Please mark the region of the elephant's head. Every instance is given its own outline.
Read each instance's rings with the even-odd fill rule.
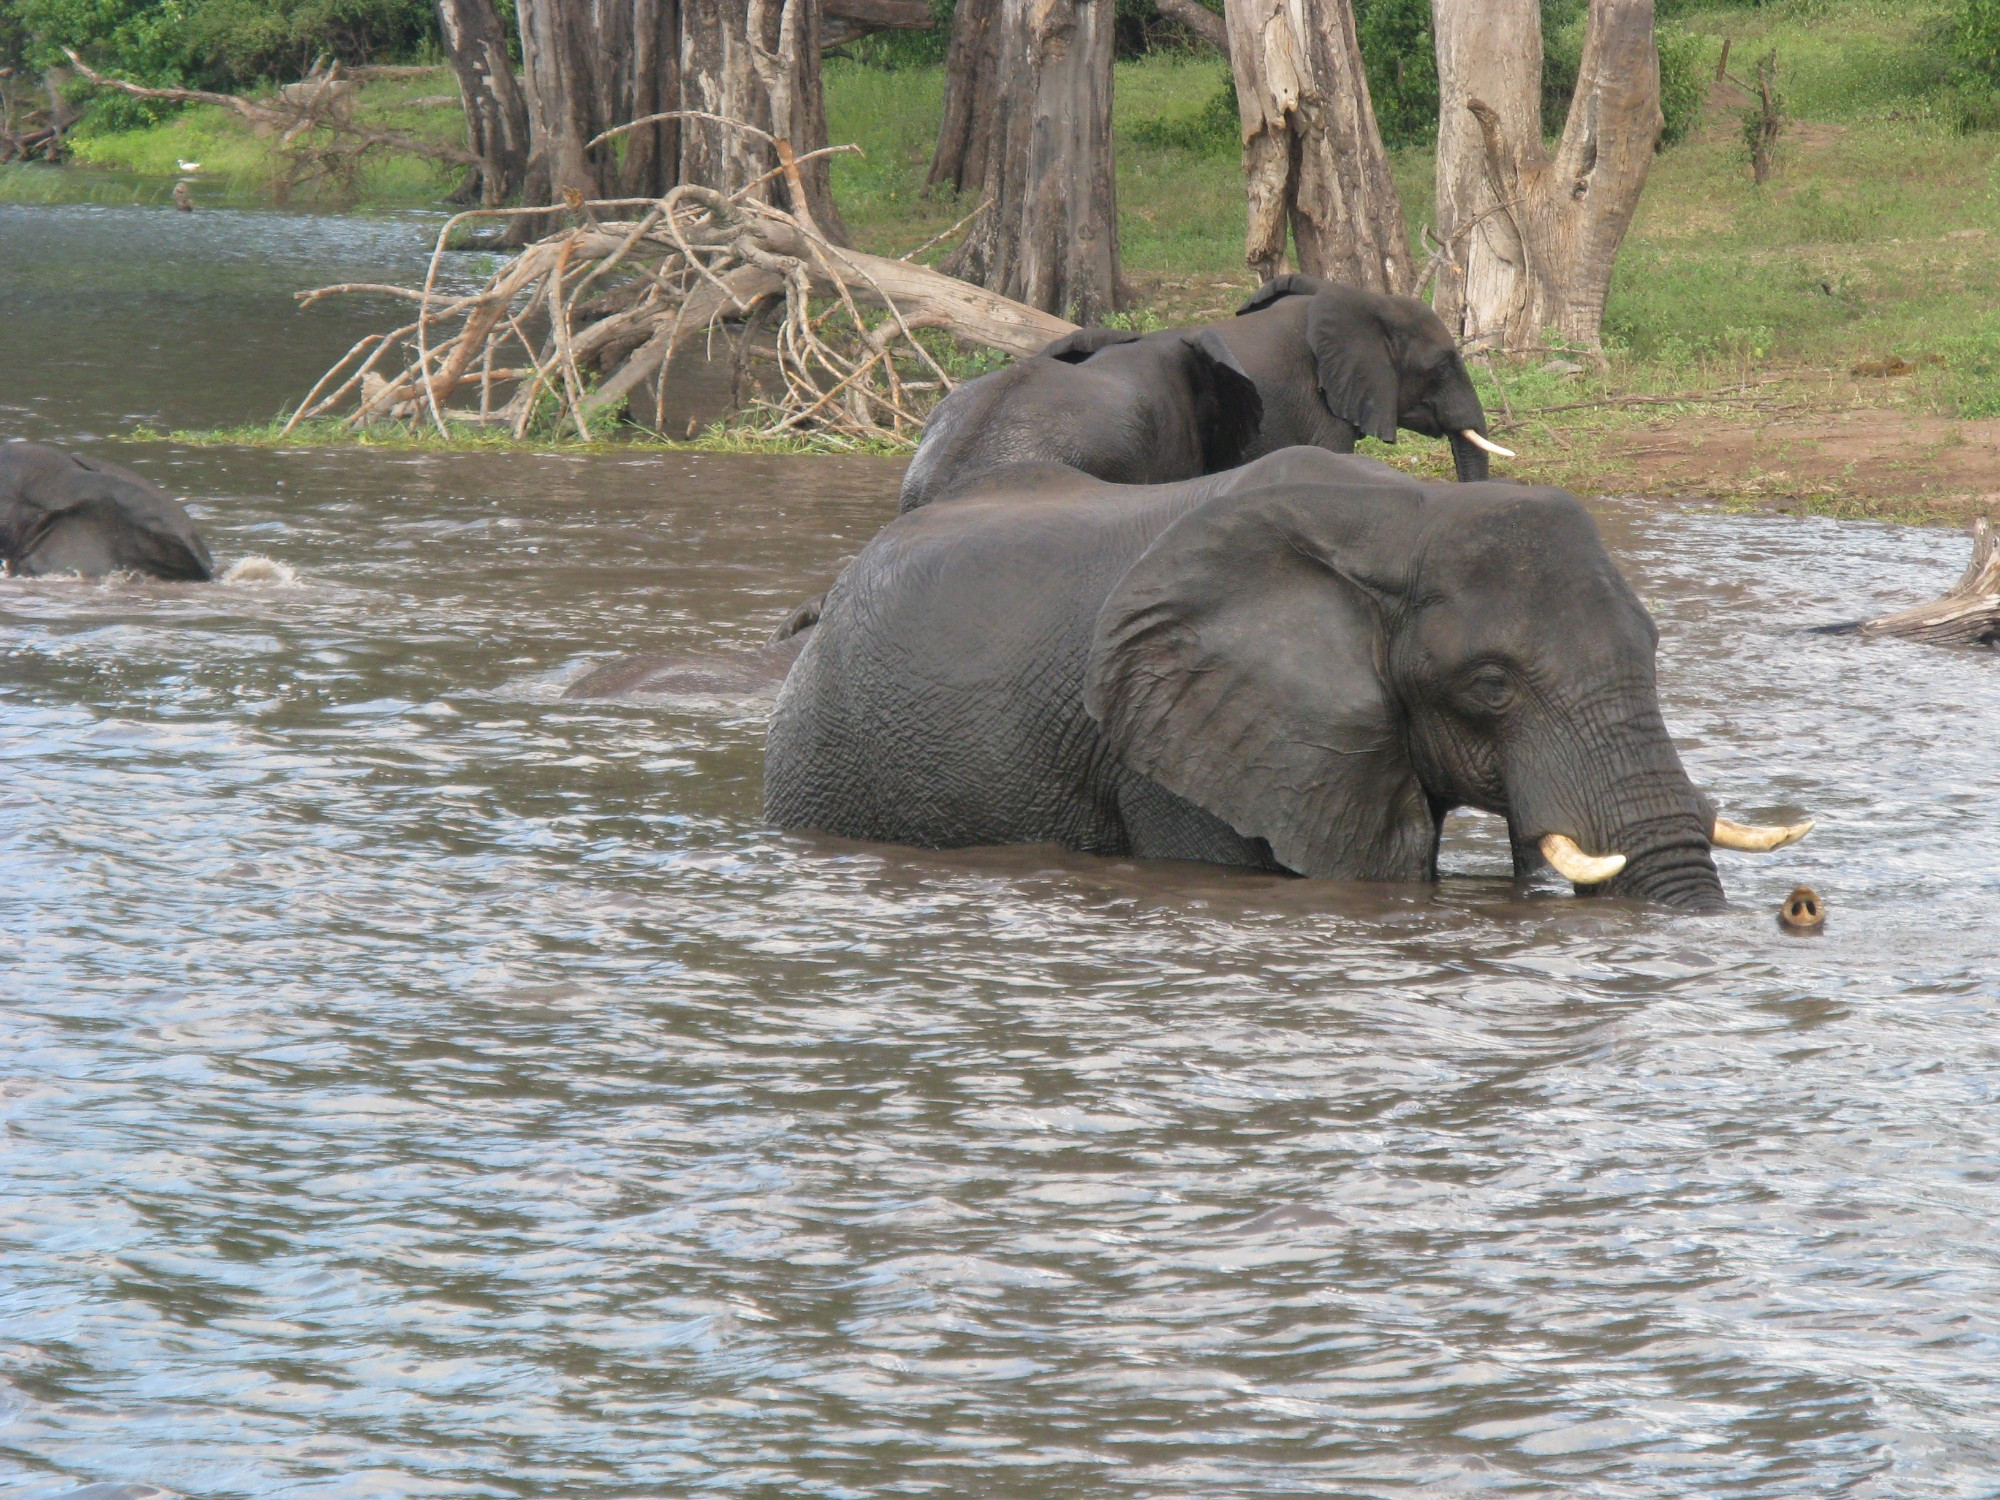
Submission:
[[[1415,298],[1386,295],[1287,274],[1270,281],[1238,311],[1240,316],[1293,296],[1307,296],[1305,336],[1325,409],[1364,434],[1393,444],[1399,427],[1451,442],[1457,476],[1462,482],[1488,478],[1488,453],[1513,456],[1486,438],[1487,416],[1449,330],[1428,305]]]
[[[1124,762],[1269,846],[1280,863],[1300,873],[1363,879],[1433,879],[1442,815],[1455,806],[1479,807],[1508,819],[1518,870],[1549,862],[1579,886],[1700,910],[1723,905],[1711,843],[1787,842],[1805,829],[1745,830],[1721,820],[1686,776],[1657,706],[1654,623],[1608,557],[1582,504],[1561,490],[1423,484],[1365,459],[1289,449],[1274,484],[1264,460],[1169,527],[1121,579],[1096,619],[1085,703]]]

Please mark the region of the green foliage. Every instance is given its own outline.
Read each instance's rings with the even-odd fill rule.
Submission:
[[[1686,138],[1697,122],[1706,99],[1713,65],[1709,43],[1699,34],[1673,26],[1659,26],[1655,35],[1660,62],[1662,115],[1664,121],[1660,142],[1662,147],[1673,145]]]
[[[1436,137],[1439,93],[1429,0],[1356,0],[1356,23],[1369,89],[1384,144],[1391,148],[1427,145]]]
[[[1157,116],[1135,121],[1131,128],[1131,138],[1147,145],[1201,152],[1234,151],[1240,144],[1240,120],[1237,96],[1233,77],[1229,77],[1194,110],[1172,115]]]
[[[1952,59],[1970,75],[1982,80],[1990,87],[2000,87],[2000,0],[1958,0],[1946,23],[1949,46]]]
[[[149,84],[235,91],[258,82],[290,80],[301,76],[319,54],[350,63],[404,59],[437,51],[435,18],[428,0],[8,0],[0,9],[23,65],[38,68],[62,64],[61,46],[71,46],[100,69]],[[128,128],[147,119],[128,101],[98,103],[92,123],[98,128]],[[0,46],[9,45],[7,32],[0,30]]]

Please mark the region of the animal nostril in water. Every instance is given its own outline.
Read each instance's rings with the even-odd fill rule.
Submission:
[[[1818,933],[1823,929],[1825,918],[1825,903],[1811,888],[1801,886],[1794,889],[1781,905],[1778,918],[1781,929],[1797,933]]]

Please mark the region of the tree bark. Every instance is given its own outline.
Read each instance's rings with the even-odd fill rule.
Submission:
[[[1577,87],[1553,158],[1544,150],[1540,106],[1542,44],[1539,0],[1436,0],[1434,9],[1441,106],[1438,164],[1438,215],[1446,249],[1440,264],[1436,309],[1456,335],[1475,347],[1523,349],[1545,346],[1552,335],[1576,347],[1598,349],[1613,263],[1642,191],[1662,123],[1653,0],[1591,0]]]
[[[486,164],[469,172],[461,197],[492,208],[516,196],[525,184],[529,149],[527,104],[509,59],[505,29],[491,0],[435,0],[442,36],[458,80],[467,127],[469,149]]]
[[[942,116],[938,141],[926,180],[927,188],[947,187],[956,192],[983,183],[999,113],[993,91],[998,78],[998,18],[1001,0],[958,0],[947,57]]]
[[[989,105],[996,112],[982,176],[964,183],[992,203],[948,265],[951,273],[1039,309],[1086,323],[1098,322],[1120,304],[1118,239],[1111,116],[1115,0],[1000,0],[996,21],[996,78]]]
[[[1387,294],[1409,291],[1413,280],[1406,224],[1377,126],[1364,71],[1351,0],[1227,0],[1228,46],[1239,104],[1248,200],[1246,260],[1266,280],[1283,270],[1289,229],[1301,272]]]
[[[872,32],[886,30],[929,30],[936,23],[927,0],[825,0],[821,29],[821,51]]]
[[[661,195],[679,180],[678,122],[664,121],[623,137],[622,151],[612,143],[590,144],[603,131],[639,118],[679,108],[680,0],[517,0],[531,144],[523,197],[529,204],[554,204],[575,193],[589,199]]]
[[[821,79],[821,0],[682,0],[685,15],[680,67],[686,109],[704,111],[758,127],[785,141],[795,156],[826,146],[827,134]],[[783,166],[770,145],[754,137],[708,121],[688,121],[683,134],[680,178],[730,193]],[[849,236],[832,198],[828,160],[822,157],[798,167],[804,201],[795,201],[787,173],[776,176],[761,194],[765,200],[812,221],[828,239],[844,244]]]

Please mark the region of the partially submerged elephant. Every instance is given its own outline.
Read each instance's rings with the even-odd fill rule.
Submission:
[[[1035,355],[956,387],[933,411],[901,486],[899,509],[907,511],[950,496],[985,472],[1014,463],[1044,461],[1064,464],[1095,477],[1120,483],[1155,483],[1227,469],[1242,462],[1258,432],[1263,400],[1223,339],[1211,330],[1199,329],[1144,336],[1123,330],[1088,328],[1060,339]]]
[[[1514,456],[1488,439],[1484,409],[1449,330],[1428,305],[1416,298],[1384,295],[1297,275],[1282,275],[1263,285],[1229,322],[1213,326],[1260,391],[1264,417],[1246,460],[1299,444],[1352,453],[1360,435],[1394,443],[1399,428],[1450,441],[1458,480],[1471,482],[1489,477],[1487,455]]]
[[[1720,819],[1683,770],[1656,703],[1653,622],[1608,557],[1582,504],[1557,489],[1424,483],[1369,460],[1295,447],[1223,475],[1146,487],[1111,485],[1054,465],[1012,468],[951,502],[899,516],[844,570],[778,699],[766,751],[766,814],[777,826],[935,847],[1055,841],[1078,851],[1201,860],[1346,879],[1433,880],[1442,818],[1454,806],[1480,807],[1508,819],[1517,870],[1550,863],[1576,884],[1695,910],[1723,904],[1710,845],[1771,848],[1811,828],[1746,829]]]
[[[93,578],[122,571],[170,580],[207,581],[214,577],[214,561],[183,507],[156,485],[120,465],[72,455],[46,445],[19,441],[0,444],[0,566],[19,577],[71,573]]]

